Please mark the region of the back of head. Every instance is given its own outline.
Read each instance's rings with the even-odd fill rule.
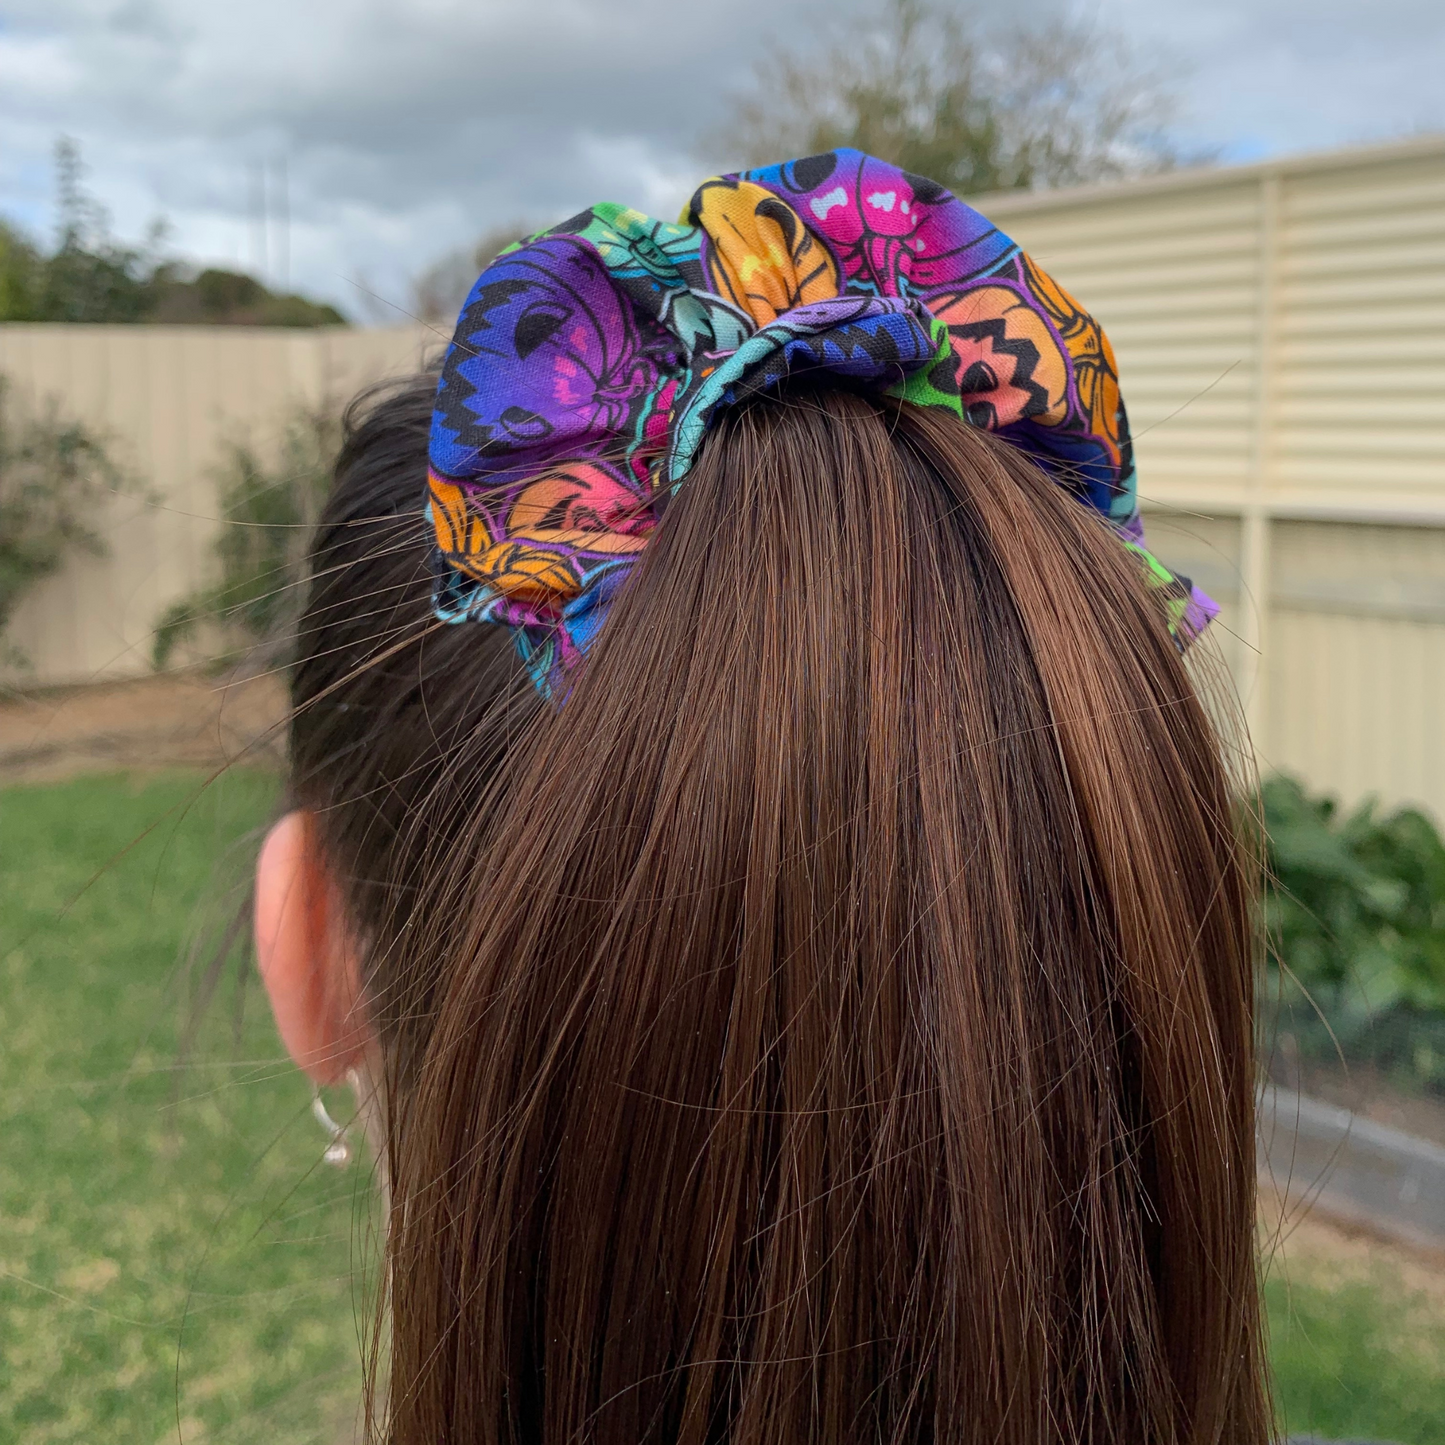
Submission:
[[[408,889],[372,958],[372,1003],[384,1037],[410,1039],[392,1079],[389,1439],[410,1442],[732,1442],[1263,1442],[1267,1437],[1253,1249],[1252,888],[1217,742],[1138,566],[1101,521],[1011,448],[943,413],[836,392],[789,395],[720,416],[560,708],[532,712],[493,782],[458,802],[443,780],[413,794],[391,865]],[[421,1014],[408,980],[431,979]]]

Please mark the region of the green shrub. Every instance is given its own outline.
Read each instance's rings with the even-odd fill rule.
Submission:
[[[0,637],[24,594],[43,578],[57,571],[68,556],[77,550],[100,554],[105,546],[98,520],[99,509],[123,478],[99,437],[79,422],[65,418],[53,403],[36,418],[14,421],[4,407],[4,382],[0,379]],[[25,659],[18,649],[0,644],[0,660],[23,666]]]
[[[284,427],[277,465],[268,467],[250,442],[231,441],[219,474],[222,526],[214,548],[221,580],[169,607],[157,624],[152,657],[156,668],[166,667],[178,644],[194,636],[203,623],[214,624],[224,638],[220,661],[237,661],[246,658],[261,666],[272,666],[285,655],[299,614],[306,551],[312,529],[327,492],[340,440],[340,422],[333,408],[298,411]]]
[[[1432,821],[1417,809],[1403,808],[1382,814],[1373,799],[1346,813],[1331,797],[1312,797],[1291,777],[1275,776],[1262,787],[1271,881],[1266,903],[1270,933],[1284,975],[1276,978],[1281,1028],[1288,1029],[1305,1055],[1328,1056],[1338,1046],[1350,1057],[1378,1064],[1416,1084],[1445,1087],[1445,845]]]

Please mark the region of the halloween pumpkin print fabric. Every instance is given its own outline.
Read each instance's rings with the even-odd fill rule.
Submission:
[[[1144,551],[1131,442],[1112,349],[1100,325],[1000,230],[939,185],[855,151],[842,150],[704,182],[676,225],[615,205],[599,205],[508,250],[484,271],[467,297],[442,369],[431,433],[427,500],[437,545],[436,613],[446,621],[489,621],[510,627],[540,689],[558,699],[658,519],[661,500],[681,487],[716,412],[796,378],[843,384],[945,409],[1008,440],[1114,525],[1164,602],[1174,637],[1182,647],[1216,615],[1215,603]]]

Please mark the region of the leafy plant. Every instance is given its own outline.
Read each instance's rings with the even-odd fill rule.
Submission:
[[[101,554],[106,549],[96,513],[109,492],[119,488],[123,477],[99,437],[80,422],[64,417],[53,402],[36,418],[13,420],[4,404],[4,383],[0,380],[0,636],[4,632],[21,598],[41,579],[55,572],[73,551]],[[23,665],[25,658],[18,648],[6,648],[4,660]]]
[[[0,219],[0,320],[32,320],[44,262],[39,249],[21,230]]]
[[[152,658],[157,669],[166,666],[178,645],[193,636],[204,622],[217,626],[226,642],[221,656],[230,660],[245,658],[265,667],[283,656],[299,613],[307,543],[329,486],[340,439],[340,421],[334,409],[324,406],[297,411],[283,428],[276,465],[268,465],[250,441],[232,440],[218,474],[222,527],[214,548],[221,580],[169,607],[157,625]]]
[[[1272,878],[1266,901],[1271,936],[1287,974],[1278,981],[1283,1021],[1304,1053],[1325,1056],[1339,1044],[1350,1056],[1376,1063],[1419,1084],[1445,1087],[1445,845],[1432,821],[1417,809],[1402,808],[1382,815],[1373,799],[1346,813],[1331,797],[1311,797],[1295,779],[1278,775],[1263,785],[1263,800]]]

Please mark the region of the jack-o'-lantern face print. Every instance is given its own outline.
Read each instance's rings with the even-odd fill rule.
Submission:
[[[974,424],[996,429],[1030,417],[1045,425],[1058,425],[1066,415],[1069,368],[1059,340],[1049,325],[1018,291],[1006,286],[982,285],[950,295],[929,297],[929,309],[947,325],[960,366],[960,395],[965,414]]]

